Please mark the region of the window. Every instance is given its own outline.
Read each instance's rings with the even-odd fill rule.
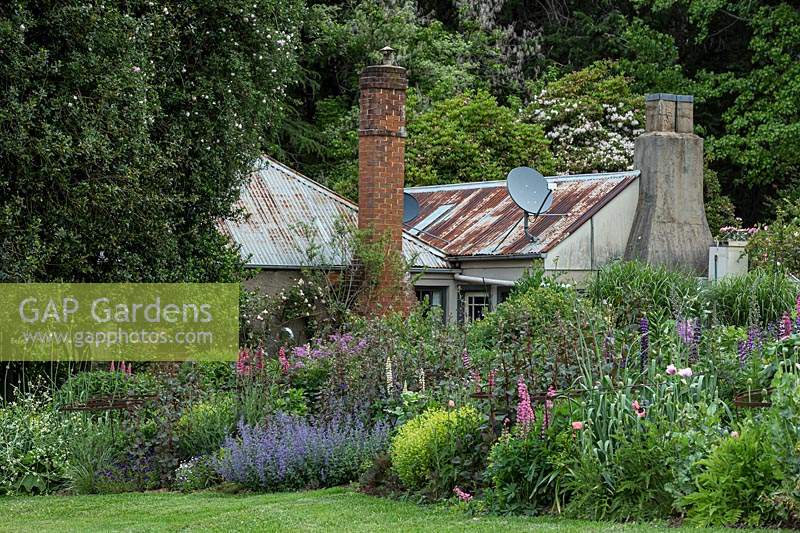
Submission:
[[[418,301],[425,302],[432,307],[438,307],[442,309],[444,315],[446,316],[446,301],[447,287],[423,286],[416,286],[415,291]]]
[[[486,292],[465,292],[464,309],[464,316],[466,321],[470,322],[482,319],[489,309],[490,301],[489,294]]]
[[[512,289],[511,287],[497,286],[497,303],[498,305],[506,301],[508,298]]]

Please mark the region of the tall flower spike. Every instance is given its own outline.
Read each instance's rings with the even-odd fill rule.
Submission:
[[[527,435],[532,424],[535,423],[535,415],[533,411],[528,390],[523,378],[521,376],[518,381],[518,396],[519,396],[517,408],[517,422],[523,435]]]
[[[385,365],[385,369],[386,385],[387,393],[391,395],[394,390],[394,382],[391,356],[387,356]]]
[[[641,342],[640,361],[640,365],[642,370],[644,371],[647,365],[649,353],[649,322],[646,316],[643,316],[640,322]]]
[[[463,365],[466,370],[471,370],[472,366],[471,360],[468,352],[466,348],[465,348],[462,353],[462,361]]]
[[[780,338],[783,339],[788,338],[792,333],[792,323],[791,318],[788,312],[783,315],[780,325]]]
[[[691,343],[690,352],[690,363],[696,363],[699,359],[699,348],[702,336],[702,331],[700,322],[699,318],[694,320]]]

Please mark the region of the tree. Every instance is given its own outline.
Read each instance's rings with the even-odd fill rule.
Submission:
[[[240,185],[264,145],[269,143],[282,119],[286,87],[295,79],[297,38],[304,10],[300,0],[194,0],[186,2],[132,0],[91,3],[75,0],[57,2],[22,0],[0,8],[0,160],[0,279],[15,281],[198,281],[231,279],[242,266],[236,252],[218,232],[214,221],[233,215]]]
[[[643,116],[643,97],[632,93],[629,80],[613,71],[613,63],[600,62],[583,69],[545,83],[534,84],[534,96],[526,111],[530,121],[542,127],[551,143],[550,148],[555,158],[557,173],[586,173],[598,171],[617,171],[632,168],[634,139],[644,131]]]
[[[409,120],[406,153],[406,183],[410,185],[423,185],[505,179],[508,172],[518,166],[534,166],[545,174],[553,171],[553,162],[542,130],[539,126],[523,122],[513,108],[498,105],[494,97],[484,91],[464,93],[455,97],[435,103],[431,109]],[[517,101],[515,107],[521,107],[521,103]]]

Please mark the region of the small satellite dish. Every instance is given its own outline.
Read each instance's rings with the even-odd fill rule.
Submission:
[[[415,197],[408,193],[404,193],[403,204],[403,223],[405,224],[416,218],[419,214],[420,211],[419,204]]]
[[[524,211],[531,214],[538,215],[549,210],[553,201],[553,197],[549,188],[547,180],[537,170],[527,167],[518,167],[510,171],[507,177],[507,189],[509,194],[516,204]]]

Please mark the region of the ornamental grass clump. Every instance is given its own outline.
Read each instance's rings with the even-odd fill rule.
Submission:
[[[239,436],[226,438],[219,458],[215,460],[214,466],[219,474],[225,481],[234,482],[250,488],[275,491],[325,487],[343,484],[357,479],[363,463],[372,459],[387,446],[388,426],[382,423],[370,426],[353,414],[341,414],[329,420],[312,419],[277,412],[265,425],[250,426],[241,422],[238,427]]]

